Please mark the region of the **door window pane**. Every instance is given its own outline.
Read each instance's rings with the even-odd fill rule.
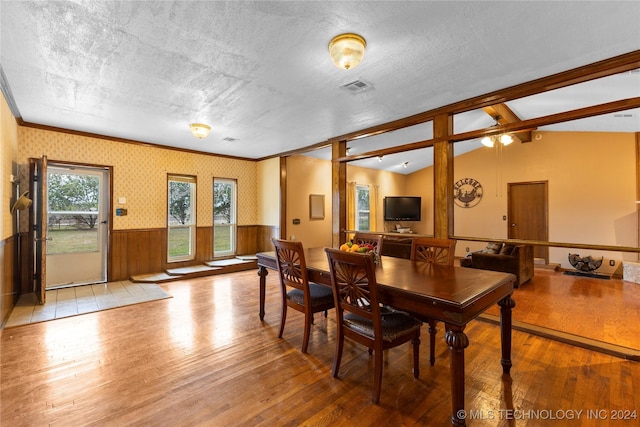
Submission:
[[[51,169],[48,173],[47,198],[47,228],[49,241],[47,243],[47,254],[53,254],[87,252],[95,252],[99,250],[98,221],[100,189],[100,180],[98,176]]]

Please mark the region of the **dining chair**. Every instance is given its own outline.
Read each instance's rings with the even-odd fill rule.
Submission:
[[[457,241],[452,239],[421,237],[417,237],[412,240],[411,254],[410,259],[412,263],[423,263],[432,266],[433,264],[448,265],[454,265],[455,248]],[[430,319],[421,319],[429,323],[430,349],[430,363],[433,367],[435,363],[435,344],[437,331],[436,326],[437,320],[428,318]]]
[[[421,237],[417,237],[412,240],[412,244],[410,260],[413,262],[421,262],[433,264],[453,265],[455,253],[456,240],[452,239]]]
[[[276,261],[281,287],[282,302],[281,321],[278,337],[282,339],[287,313],[287,306],[303,313],[305,318],[304,333],[302,347],[302,353],[307,353],[311,327],[314,313],[324,312],[326,317],[328,310],[334,307],[334,300],[331,288],[329,287],[309,282],[306,265],[303,246],[301,242],[290,241],[273,238],[272,241],[275,247]]]
[[[366,243],[373,245],[375,251],[379,256],[382,255],[383,238],[382,234],[366,233],[356,232],[352,241],[356,244],[360,245]]]
[[[345,338],[346,337],[373,350],[374,360],[374,382],[372,400],[375,404],[379,403],[381,390],[383,362],[383,350],[395,347],[410,341],[413,348],[413,374],[416,379],[419,375],[419,358],[420,330],[422,322],[403,312],[392,310],[382,313],[378,297],[374,260],[372,254],[352,253],[330,248],[325,248],[328,259],[336,310],[337,336],[332,372],[334,379],[338,376]]]

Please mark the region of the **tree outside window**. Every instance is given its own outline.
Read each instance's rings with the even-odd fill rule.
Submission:
[[[356,188],[356,229],[360,231],[370,231],[370,206],[369,187],[357,185]]]

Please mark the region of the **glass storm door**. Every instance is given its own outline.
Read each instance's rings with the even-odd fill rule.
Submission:
[[[49,164],[47,172],[46,224],[47,234],[46,257],[47,272],[46,277],[46,288],[53,288],[106,282],[107,275],[106,266],[109,202],[109,171],[101,168],[75,167]]]

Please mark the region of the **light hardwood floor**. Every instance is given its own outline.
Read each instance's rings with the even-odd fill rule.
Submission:
[[[258,321],[258,277],[255,270],[161,285],[173,298],[4,330],[0,339],[0,426],[295,426],[448,426],[451,406],[448,350],[439,331],[436,365],[429,367],[426,325],[422,332],[420,379],[412,378],[410,345],[386,351],[381,404],[371,404],[372,361],[365,348],[346,341],[339,380],[330,376],[335,339],[335,323],[332,310],[327,318],[317,315],[307,354],[301,354],[303,315],[291,310],[282,340],[277,338],[280,310],[276,274],[268,275],[265,322]],[[466,352],[466,407],[476,419],[467,423],[474,426],[639,426],[638,418],[622,422],[611,417],[640,410],[640,363],[570,346],[514,330],[511,378],[501,376],[499,328],[491,323],[474,321],[465,329],[471,343]],[[513,313],[527,306],[520,302]],[[508,413],[518,419],[506,420]]]

